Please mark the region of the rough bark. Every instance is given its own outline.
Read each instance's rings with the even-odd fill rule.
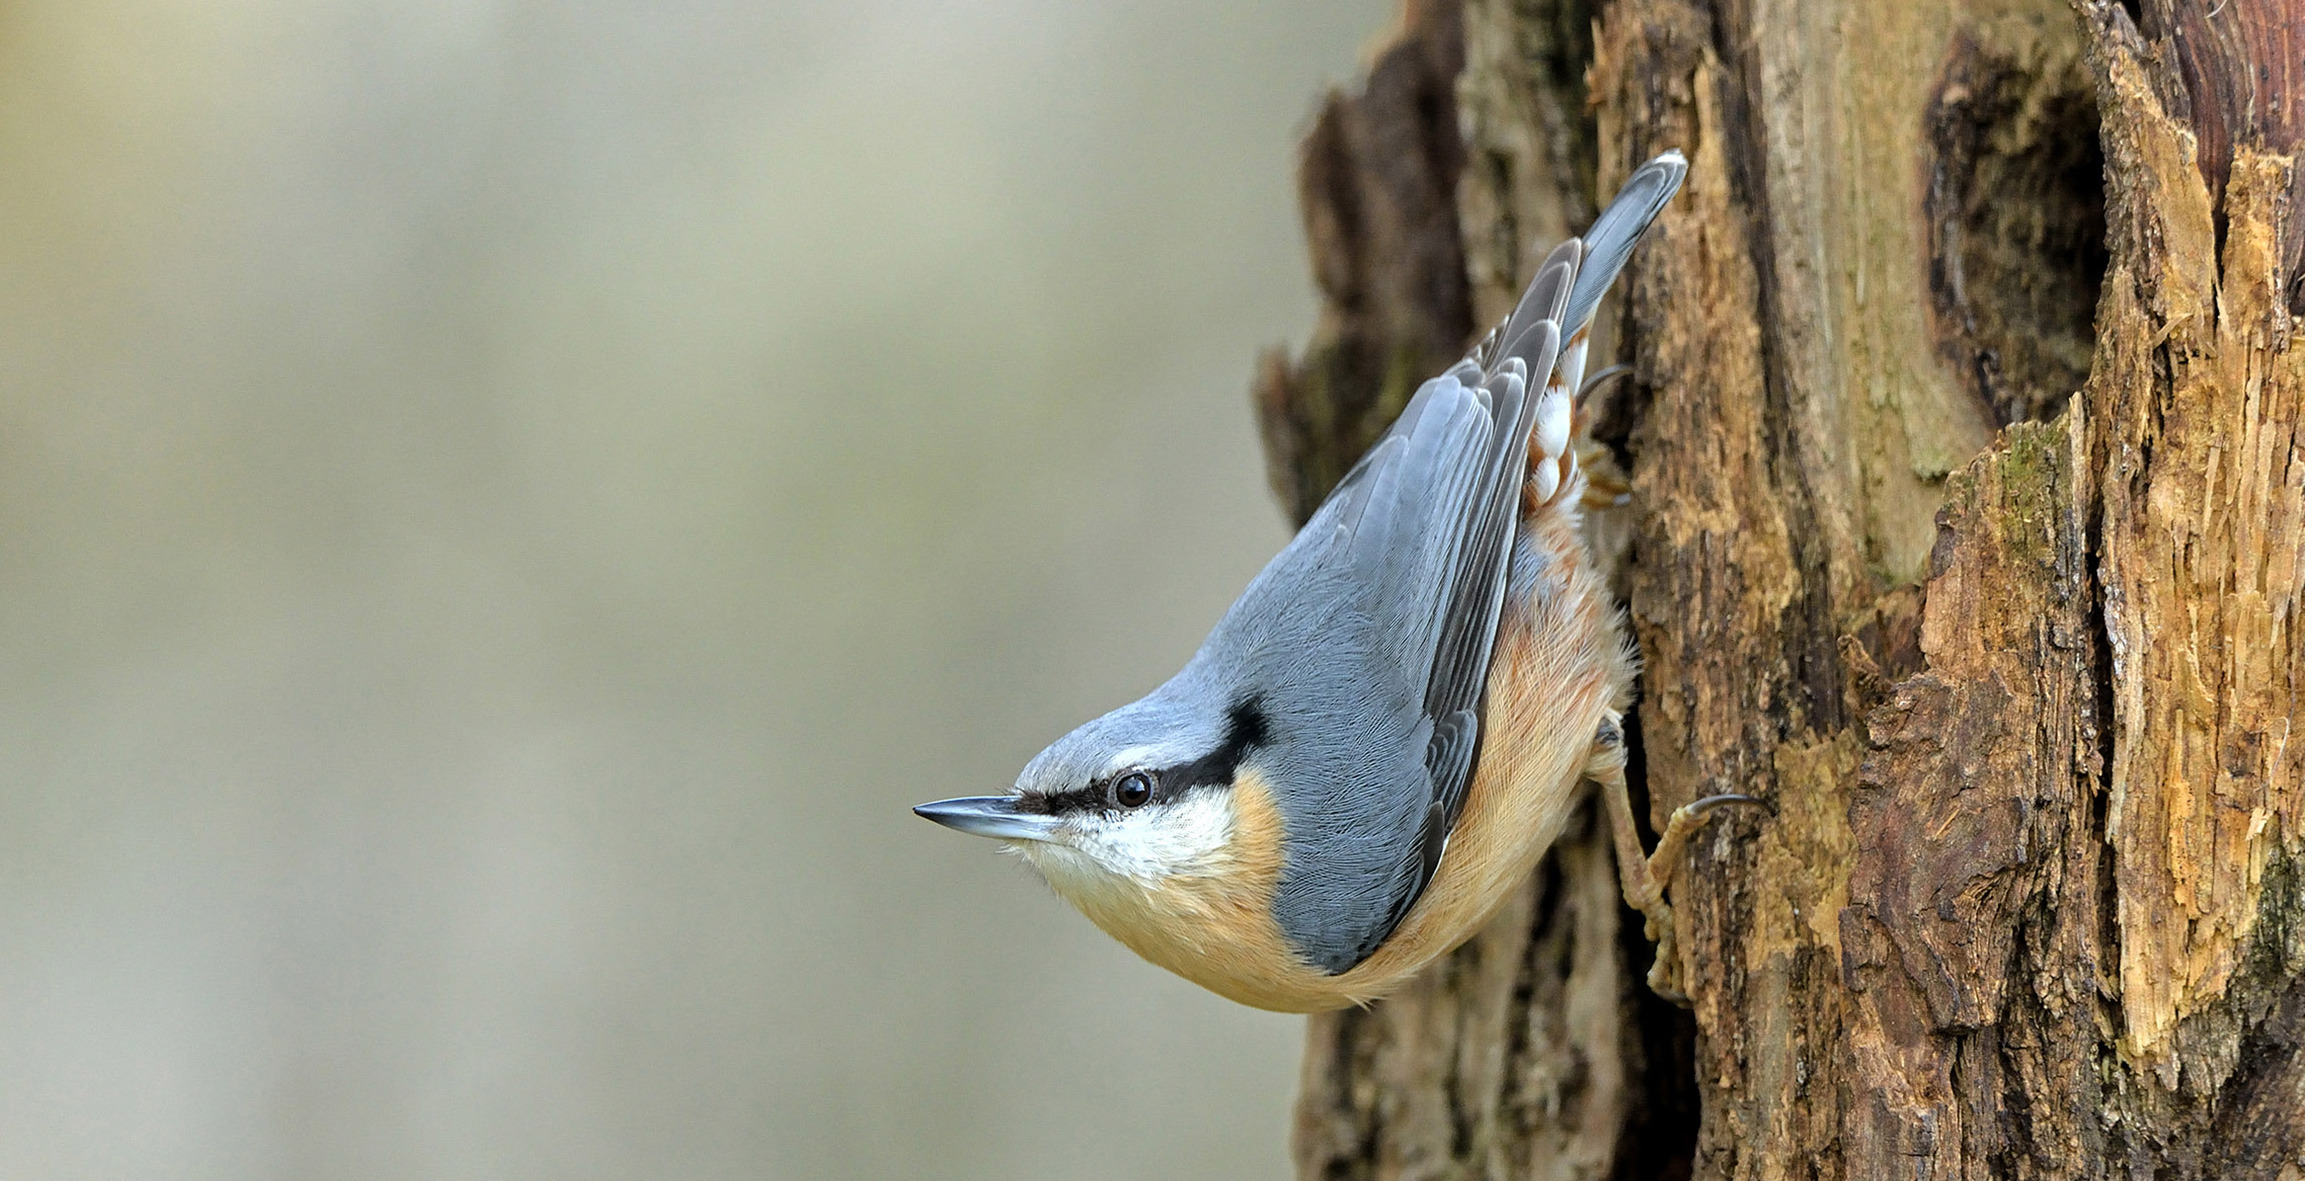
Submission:
[[[2301,438],[2299,139],[2305,139],[2305,2],[2055,0],[1616,0],[1414,3],[1363,92],[1330,99],[1301,174],[1316,271],[1333,308],[1303,366],[1268,357],[1258,387],[1277,488],[1301,516],[1431,370],[1506,305],[1535,252],[1577,228],[1634,163],[1668,146],[1689,153],[1689,185],[1628,272],[1619,354],[1636,369],[1596,417],[1633,486],[1631,505],[1601,526],[1645,661],[1633,767],[1653,815],[1720,790],[1768,797],[1772,814],[1723,816],[1698,843],[1676,894],[1687,1015],[1636,986],[1646,951],[1618,901],[1598,825],[1582,820],[1493,928],[1393,1001],[1311,1021],[1295,1141],[1305,1177],[2305,1177],[2305,741],[2290,741],[2305,685],[2305,438]],[[1428,98],[1454,73],[1455,118],[1437,118]],[[1412,61],[1419,85],[1377,84]]]

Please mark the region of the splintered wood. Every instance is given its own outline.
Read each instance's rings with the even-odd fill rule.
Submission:
[[[2305,457],[2298,432],[2305,352],[2296,348],[2279,245],[2287,228],[2294,159],[2241,148],[2230,163],[2222,259],[2194,134],[2168,117],[2132,56],[2110,59],[2108,135],[2139,199],[2122,203],[2115,228],[2127,245],[2107,282],[2099,363],[2087,396],[2102,409],[2104,622],[2112,651],[2113,740],[2106,836],[2116,851],[2123,1049],[2177,1085],[2179,1022],[2224,996],[2259,924],[2267,868],[2305,843],[2305,744],[2291,741],[2305,687],[2305,634],[2296,621],[2305,582]],[[2192,1065],[2214,1077],[2234,1068],[2215,1054]],[[2287,974],[2305,969],[2305,945],[2286,948]]]

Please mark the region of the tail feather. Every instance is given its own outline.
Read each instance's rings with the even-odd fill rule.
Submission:
[[[1581,392],[1591,323],[1599,303],[1629,260],[1633,248],[1680,187],[1688,167],[1679,151],[1670,149],[1637,169],[1583,237],[1585,260],[1562,320],[1564,337],[1558,366],[1571,393]]]
[[[1547,320],[1560,326],[1557,362],[1540,380],[1531,375],[1535,438],[1529,452],[1529,492],[1538,506],[1560,496],[1582,493],[1569,436],[1574,396],[1581,390],[1593,314],[1637,243],[1681,185],[1688,167],[1679,151],[1668,151],[1637,169],[1582,239],[1572,239],[1557,249],[1510,317],[1473,354],[1484,369],[1525,353],[1524,339],[1536,324]],[[1565,296],[1552,289],[1553,262],[1564,256],[1575,264],[1574,279]]]
[[[1636,169],[1583,237],[1585,255],[1563,319],[1564,341],[1587,328],[1598,304],[1628,260],[1633,248],[1683,183],[1688,165],[1679,150],[1669,150]]]
[[[1491,371],[1509,357],[1525,357],[1537,324],[1548,319],[1559,326],[1560,342],[1556,370],[1572,395],[1581,389],[1591,322],[1598,305],[1628,261],[1634,247],[1681,186],[1688,168],[1679,150],[1669,150],[1637,168],[1581,239],[1572,239],[1555,248],[1512,313],[1477,345],[1468,358],[1482,371]],[[1553,264],[1567,258],[1575,276],[1565,296],[1552,288]],[[1531,373],[1530,385],[1541,389],[1548,383]]]

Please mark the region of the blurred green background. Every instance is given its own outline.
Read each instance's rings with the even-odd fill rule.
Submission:
[[[1386,0],[926,2],[259,0],[0,0],[0,1078],[0,1176],[33,1178],[1159,1178],[1280,1175],[1301,1022],[1235,1007],[1134,960],[992,848],[910,817],[912,802],[1001,789],[1044,742],[1164,679],[1286,534],[1262,481],[1244,390],[1256,348],[1305,334],[1314,310],[1290,191],[1294,144],[1322,84],[1349,79]]]

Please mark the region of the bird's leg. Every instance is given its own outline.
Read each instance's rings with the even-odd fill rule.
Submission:
[[[1588,479],[1582,494],[1582,507],[1592,510],[1605,509],[1624,504],[1630,499],[1631,487],[1616,466],[1613,457],[1603,445],[1584,439],[1575,446],[1579,465]]]
[[[1610,818],[1621,888],[1628,905],[1644,914],[1647,938],[1657,945],[1656,959],[1646,977],[1651,990],[1685,1005],[1688,998],[1680,991],[1672,911],[1666,897],[1689,841],[1712,811],[1727,804],[1765,805],[1754,797],[1730,794],[1710,796],[1675,810],[1653,853],[1643,851],[1625,780],[1625,755],[1620,715],[1611,710],[1605,717],[1584,773],[1598,785]]]
[[[1594,408],[1580,392],[1572,429],[1576,440],[1573,448],[1578,463],[1588,478],[1581,495],[1583,508],[1596,510],[1622,505],[1630,499],[1631,485],[1617,464],[1612,451],[1590,437]],[[1584,388],[1586,392],[1614,377],[1630,371],[1627,366],[1617,365],[1604,370],[1588,381]]]

